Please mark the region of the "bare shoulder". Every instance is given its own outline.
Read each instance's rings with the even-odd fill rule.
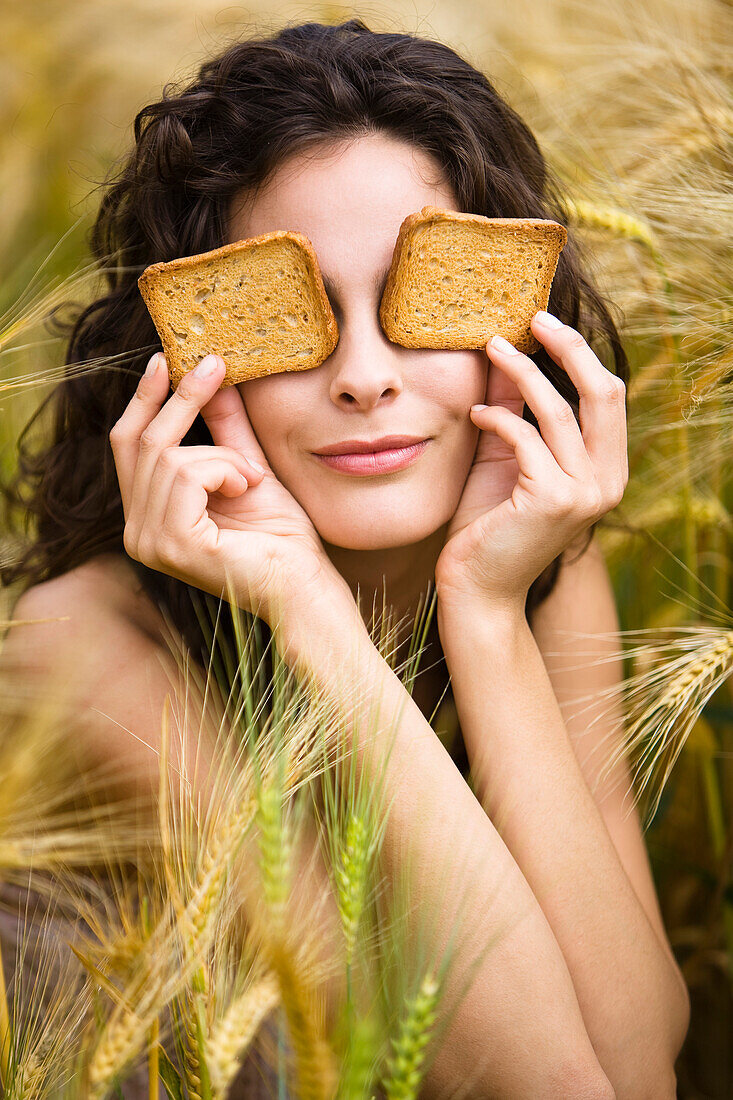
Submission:
[[[63,574],[30,587],[16,600],[7,639],[17,646],[21,638],[29,647],[29,656],[33,658],[35,647],[30,642],[47,638],[53,644],[61,646],[65,637],[73,637],[77,643],[85,633],[91,642],[100,643],[100,633],[114,624],[120,629],[127,627],[130,638],[139,635],[141,643],[146,636],[162,644],[164,636],[163,616],[142,588],[132,565],[125,555],[117,553],[105,553],[89,560]],[[21,631],[21,626],[35,628]]]
[[[159,725],[162,706],[167,692],[171,692],[175,663],[169,649],[150,631],[163,616],[139,588],[134,570],[118,555],[104,555],[85,563],[67,573],[30,587],[16,601],[0,654],[0,670],[5,698],[10,700],[15,714],[43,699],[60,706],[65,722],[69,722],[90,764],[127,757],[131,762],[155,764],[155,756],[149,748],[150,736]]]

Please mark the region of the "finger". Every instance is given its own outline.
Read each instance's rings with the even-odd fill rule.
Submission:
[[[535,427],[507,409],[500,406],[485,407],[480,405],[471,407],[471,416],[478,427],[487,432],[495,432],[513,451],[516,457],[520,475],[538,485],[546,485],[550,482],[566,478],[564,471],[560,468],[551,452]]]
[[[131,515],[134,478],[138,459],[140,435],[156,415],[170,388],[164,357],[157,352],[149,361],[145,372],[141,377],[132,398],[110,432],[109,437],[119,481],[124,514],[126,519]]]
[[[231,448],[215,447],[203,445],[187,447],[172,447],[165,450],[161,455],[151,478],[149,490],[149,496],[144,509],[144,516],[140,526],[145,525],[151,532],[163,524],[173,483],[183,465],[194,465],[198,462],[214,459],[227,462],[242,475],[247,486],[257,486],[262,480],[264,475],[255,469],[247,459]],[[130,527],[129,537],[134,537],[134,529]]]
[[[208,355],[193,368],[184,374],[168,401],[164,405],[149,428],[149,436],[159,447],[166,447],[180,443],[191,427],[197,416],[217,391],[224,376],[224,363],[220,356]]]
[[[507,408],[521,416],[524,410],[525,401],[519,388],[513,378],[506,372],[500,369],[496,362],[489,356],[489,365],[485,401],[487,405],[492,406],[500,405]],[[489,344],[486,348],[489,353]]]
[[[142,429],[138,434],[138,451],[132,486],[130,510],[133,526],[142,526],[144,512],[150,498],[150,483],[161,453],[165,450],[179,444],[190,428],[203,405],[208,401],[223,378],[223,361],[220,357],[208,356],[194,368],[185,374],[171,396]],[[138,414],[135,424],[129,430],[133,431],[145,422],[143,416]],[[156,373],[155,382],[159,382]]]
[[[531,321],[532,331],[554,361],[565,369],[579,394],[579,419],[586,450],[594,467],[599,484],[607,487],[621,475],[628,477],[626,408],[624,382],[606,369],[580,334],[570,326],[562,324],[555,328],[546,326],[536,314]]]
[[[241,495],[248,488],[246,478],[227,461],[219,458],[208,458],[181,465],[172,481],[169,494],[161,514],[155,521],[147,518],[140,537],[140,547],[148,554],[154,553],[163,560],[174,564],[176,556],[181,559],[179,564],[184,565],[192,548],[199,548],[204,544],[215,546],[218,529],[216,523],[208,516],[209,495],[218,492],[229,497]]]
[[[584,479],[594,475],[593,467],[571,405],[560,395],[552,383],[529,357],[520,353],[504,340],[499,347],[492,341],[487,346],[487,350],[493,361],[513,380],[536,418],[543,438],[560,466],[569,476]]]
[[[211,434],[214,444],[229,447],[255,459],[265,471],[269,465],[250,423],[244,402],[237,385],[232,385],[217,391],[201,409],[201,414]]]

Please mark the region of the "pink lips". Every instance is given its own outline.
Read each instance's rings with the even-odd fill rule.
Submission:
[[[429,438],[403,446],[392,446],[380,450],[364,453],[318,454],[314,455],[319,461],[340,472],[358,476],[372,476],[397,471],[407,467],[421,455],[429,443]]]

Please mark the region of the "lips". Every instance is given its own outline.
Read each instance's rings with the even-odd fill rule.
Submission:
[[[371,454],[391,450],[398,450],[416,445],[426,441],[426,437],[419,437],[403,435],[391,435],[372,440],[348,440],[329,445],[313,452],[318,455]]]
[[[337,445],[341,447],[347,445],[352,448],[356,445],[373,448],[379,445],[382,449],[357,452],[353,450],[345,453],[313,453],[316,461],[342,474],[363,477],[373,477],[396,472],[412,465],[430,444],[430,439],[423,439],[400,446],[392,446],[384,447],[384,440],[373,441],[367,444],[362,441],[343,442]],[[402,440],[406,437],[395,437]]]

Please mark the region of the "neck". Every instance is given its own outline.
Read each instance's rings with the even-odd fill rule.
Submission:
[[[424,609],[430,583],[430,597],[434,598],[435,565],[444,544],[446,527],[442,527],[428,538],[417,544],[371,551],[357,551],[323,543],[329,558],[350,586],[354,598],[358,600],[362,616],[376,643],[380,633],[378,629],[383,607],[393,610],[392,626],[398,629],[397,636],[390,638],[391,663],[396,670],[407,660],[418,612]],[[412,690],[413,698],[427,718],[431,715],[445,687],[446,668],[441,661],[442,652],[437,625],[437,615],[433,613],[418,665],[419,671]]]
[[[369,628],[379,621],[383,606],[394,610],[394,624],[405,621],[410,630],[414,624],[415,618],[427,595],[428,585],[434,585],[435,565],[444,544],[446,527],[442,527],[423,541],[405,546],[374,550],[352,550],[325,543],[325,548],[330,560],[347,582],[355,599],[358,599],[362,616]]]

